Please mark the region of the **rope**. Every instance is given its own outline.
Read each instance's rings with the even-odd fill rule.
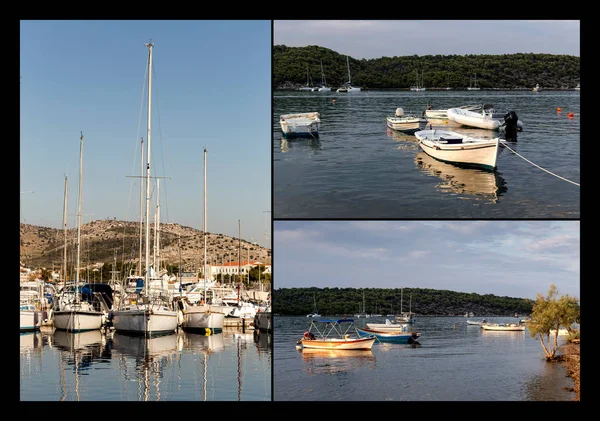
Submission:
[[[508,149],[516,155],[538,168],[556,177],[573,184],[580,186],[580,184],[567,179],[551,172],[543,168],[532,162],[516,152],[506,145],[505,141],[504,143],[501,143],[502,146]]]

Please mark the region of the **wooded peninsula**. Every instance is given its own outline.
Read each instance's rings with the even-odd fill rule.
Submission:
[[[567,55],[523,53],[498,55],[423,55],[384,57],[373,59],[355,59],[326,48],[314,45],[303,47],[288,47],[284,45],[274,45],[273,50],[273,86],[278,89],[293,89],[307,84],[307,78],[315,85],[321,84],[323,76],[327,85],[335,89],[348,81],[348,66],[350,70],[352,84],[363,89],[408,89],[416,83],[418,75],[421,85],[429,89],[467,89],[475,78],[481,90],[530,90],[538,84],[545,90],[573,90],[580,82],[580,57]]]
[[[358,313],[379,314],[383,316],[411,311],[417,315],[434,316],[461,316],[471,312],[476,316],[513,316],[518,313],[519,317],[530,314],[535,301],[530,299],[451,291],[419,288],[320,288],[313,287],[309,288],[281,288],[273,290],[273,313],[279,315],[304,315],[312,313],[316,304],[316,309],[322,316],[333,315],[353,315]]]

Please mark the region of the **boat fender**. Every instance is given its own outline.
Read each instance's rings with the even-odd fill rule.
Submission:
[[[42,310],[42,320],[46,323],[48,320],[48,314],[46,310],[44,310],[46,309]]]
[[[34,312],[34,326],[37,326],[38,322],[38,314],[37,310],[35,311]]]

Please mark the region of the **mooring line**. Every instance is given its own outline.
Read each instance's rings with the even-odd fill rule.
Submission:
[[[506,145],[506,142],[501,143],[502,146],[508,149],[516,155],[538,168],[556,177],[573,184],[580,186],[580,184],[567,179],[551,172],[543,168],[527,159]]]

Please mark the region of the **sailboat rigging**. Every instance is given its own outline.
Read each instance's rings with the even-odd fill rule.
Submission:
[[[145,268],[143,293],[132,293],[132,297],[126,297],[120,304],[120,308],[111,312],[109,316],[116,331],[148,336],[161,334],[172,333],[177,329],[178,320],[177,313],[172,307],[171,303],[163,301],[161,296],[150,296],[149,285],[151,269],[150,254],[150,226],[149,222],[150,212],[151,146],[151,125],[152,69],[152,59],[153,43],[144,44],[148,49],[148,94],[147,135],[146,174],[145,181],[146,185],[145,224]]]
[[[349,62],[349,58],[347,55],[347,62],[348,78],[348,82],[345,83],[342,87],[338,88],[336,92],[340,93],[344,93],[357,92],[361,91],[361,88],[352,86],[351,80],[351,76]]]
[[[76,269],[76,280],[72,296],[69,294],[66,283],[61,299],[57,300],[60,304],[58,309],[54,311],[54,325],[55,329],[76,332],[101,329],[103,321],[103,313],[94,309],[93,304],[82,300],[80,288],[80,265],[81,243],[82,190],[83,168],[83,135],[81,132],[80,141],[80,154],[79,177],[78,199],[77,220],[77,246]]]

